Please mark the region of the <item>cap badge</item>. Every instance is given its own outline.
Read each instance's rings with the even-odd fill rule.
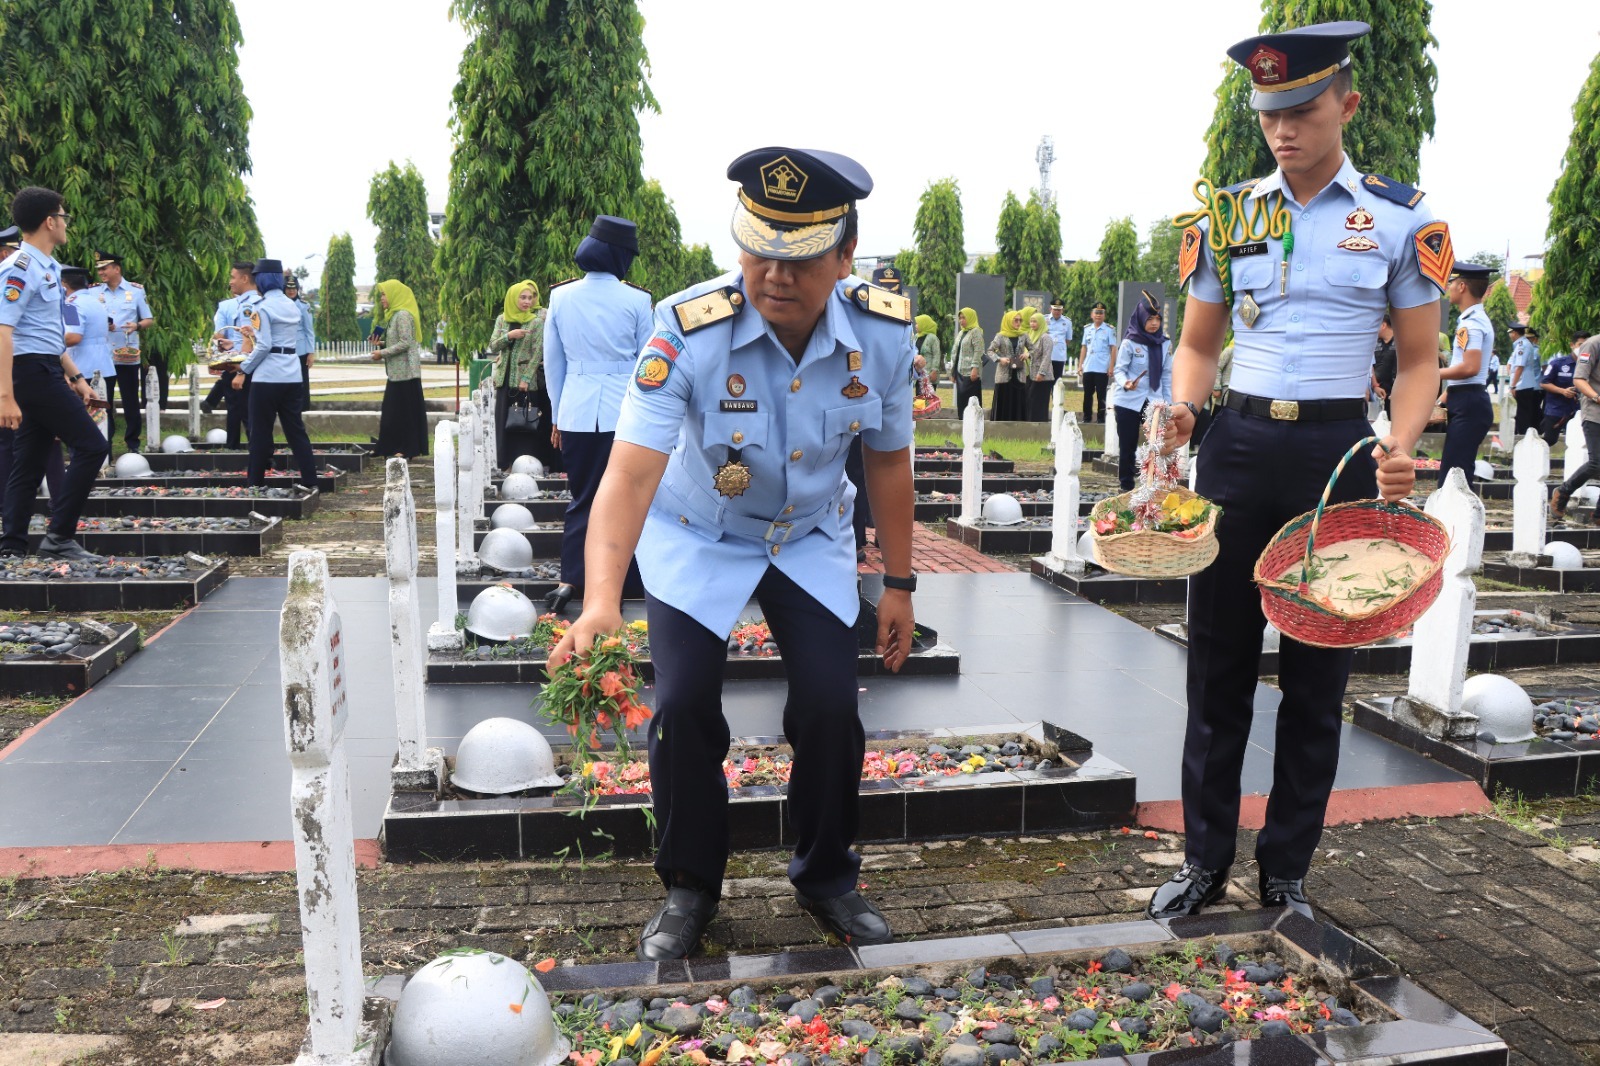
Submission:
[[[1287,63],[1287,56],[1282,52],[1261,44],[1250,57],[1246,65],[1252,72],[1255,82],[1268,85],[1275,84],[1283,80]]]
[[[1345,228],[1358,232],[1362,232],[1373,229],[1375,225],[1375,220],[1373,215],[1363,207],[1358,206],[1346,218]]]
[[[782,156],[762,167],[760,171],[765,196],[769,200],[792,204],[798,202],[809,179],[807,174],[796,165],[786,156]]]

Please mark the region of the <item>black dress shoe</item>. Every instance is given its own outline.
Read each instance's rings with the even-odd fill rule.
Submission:
[[[1304,892],[1304,878],[1276,878],[1262,872],[1259,877],[1260,901],[1263,907],[1285,907],[1313,920],[1314,918],[1309,902]]]
[[[1191,915],[1222,898],[1226,891],[1229,868],[1211,870],[1186,861],[1169,881],[1157,888],[1146,911],[1147,916],[1154,919],[1171,918]]]
[[[574,596],[575,590],[573,586],[566,584],[562,584],[546,595],[544,602],[547,613],[561,613]]]
[[[58,538],[55,534],[47,533],[39,546],[38,556],[73,562],[103,562],[105,557],[87,551],[72,538]]]
[[[846,944],[867,945],[888,943],[893,940],[893,934],[886,919],[878,909],[857,891],[853,890],[839,896],[813,901],[801,894],[796,893],[796,901],[799,908],[815,917],[830,931]]]
[[[649,962],[683,959],[694,951],[709,923],[718,911],[718,898],[710,893],[682,886],[669,888],[666,902],[645,926],[641,934],[637,951],[638,959]]]

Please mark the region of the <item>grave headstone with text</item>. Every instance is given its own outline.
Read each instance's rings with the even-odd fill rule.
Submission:
[[[161,442],[160,421],[160,384],[158,372],[154,365],[146,368],[144,379],[145,399],[145,436],[146,446],[157,451]]]

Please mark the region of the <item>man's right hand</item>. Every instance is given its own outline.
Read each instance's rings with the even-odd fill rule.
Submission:
[[[20,409],[13,396],[7,394],[0,397],[0,428],[14,430],[19,428],[22,418]]]
[[[1183,447],[1190,441],[1195,427],[1195,415],[1185,404],[1174,404],[1170,409],[1162,451],[1163,454],[1170,454]]]
[[[969,380],[976,382],[980,380],[980,370],[974,367],[969,374]]]
[[[565,663],[568,658],[581,650],[583,658],[593,646],[595,638],[612,635],[623,626],[620,609],[614,605],[603,607],[597,604],[591,607],[587,602],[583,612],[549,653],[548,660],[549,667],[553,669]]]

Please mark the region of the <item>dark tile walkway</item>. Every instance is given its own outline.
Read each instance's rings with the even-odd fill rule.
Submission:
[[[0,762],[0,847],[285,840],[289,837],[289,767],[284,748],[276,647],[282,578],[235,578],[99,685],[51,719]],[[860,709],[867,729],[1010,727],[1048,717],[1092,739],[1101,754],[1137,773],[1141,803],[1175,799],[1184,722],[1184,650],[1096,605],[1014,572],[925,575],[916,598],[919,617],[962,653],[961,677],[863,679]],[[357,836],[377,835],[396,739],[384,579],[334,578],[353,679],[347,739]],[[1459,775],[1363,731],[1346,726],[1337,789],[1352,789],[1460,780]],[[502,714],[534,722],[527,686],[434,686],[426,693],[430,734],[450,753],[473,723]],[[779,735],[784,688],[781,681],[729,683],[724,707],[735,735]],[[1244,782],[1244,792],[1264,791],[1270,779],[1278,693],[1262,685]],[[433,615],[432,581],[423,581],[423,619]]]

